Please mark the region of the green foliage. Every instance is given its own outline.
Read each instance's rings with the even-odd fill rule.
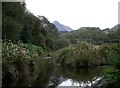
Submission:
[[[39,55],[43,55],[45,51],[42,47],[30,44],[26,44],[26,48],[32,53],[35,52]]]
[[[103,81],[103,86],[104,84],[107,88],[111,87],[115,88],[119,88],[120,87],[119,83],[120,79],[120,58],[119,57],[120,53],[120,49],[119,44],[115,44],[114,46],[110,47],[108,52],[108,56],[109,60],[108,58],[110,65],[111,63],[111,67],[112,69],[111,70],[107,70]]]
[[[79,69],[81,67],[87,67],[103,65],[108,64],[107,60],[108,62],[107,56],[107,52],[109,48],[106,47],[109,45],[102,45],[100,46],[99,44],[99,46],[91,44],[92,43],[83,42],[73,45],[70,46],[57,51],[55,54],[55,58],[57,58],[56,62],[57,61],[59,63],[63,63],[67,65],[67,64],[71,64],[73,68],[74,67]]]
[[[112,70],[107,71],[104,78],[103,83],[105,87],[106,85],[106,88],[111,88],[109,87],[115,88],[119,88],[120,86],[119,84],[120,80],[120,74],[119,70],[112,69]]]
[[[18,42],[17,44],[13,44],[10,40],[8,44],[8,42],[3,43],[2,46],[2,62],[4,63],[2,63],[4,71],[6,69],[10,69],[11,66],[16,67],[14,68],[19,67],[23,69],[25,68],[23,67],[27,67],[31,60],[36,61],[34,60],[38,58],[38,56],[39,56],[43,54],[44,54],[45,51],[41,47],[29,44],[25,44]]]
[[[70,41],[70,43],[75,44],[79,42],[84,41],[91,42],[97,44],[101,44],[105,42],[108,42],[109,41],[109,37],[108,36],[105,32],[100,30],[99,28],[93,27],[85,27],[78,29],[78,30],[66,33],[62,35],[61,36],[66,39],[69,39]]]
[[[78,71],[79,71],[80,68],[84,67],[99,66],[106,65],[110,65],[110,68],[105,70],[104,78],[103,79],[101,85],[104,86],[106,87],[104,88],[111,88],[109,87],[118,88],[120,87],[119,83],[120,79],[120,59],[119,57],[120,53],[120,49],[119,44],[106,44],[98,45],[94,45],[90,43],[84,42],[83,42],[73,45],[70,46],[57,51],[56,53],[55,51],[55,57],[53,58],[56,58],[56,62],[61,64],[61,67],[66,68],[73,69],[73,68]]]
[[[32,40],[32,34],[33,24],[34,24],[32,15],[29,15],[27,12],[24,17],[24,21],[23,24],[24,22],[24,27],[22,32],[21,33],[21,37],[20,37],[23,42],[26,43],[30,43]]]
[[[58,39],[53,42],[55,42],[54,47],[55,51],[56,50],[69,46],[70,44],[69,40],[65,39],[59,37]]]
[[[10,40],[14,41],[14,42],[16,41],[19,40],[20,33],[22,29],[22,26],[17,21],[10,17],[5,18],[6,19],[6,22],[3,21],[3,23],[4,25],[3,25],[3,35],[6,36],[7,39]],[[7,26],[5,27],[5,26]],[[6,28],[7,27],[7,28]]]
[[[120,36],[119,38],[120,34],[119,36],[120,32],[120,30],[119,29],[117,30],[111,31],[108,35],[111,41],[111,42],[118,43],[120,40]]]
[[[120,67],[120,62],[119,64],[120,60],[119,56],[120,54],[120,48],[118,44],[113,45],[115,46],[110,47],[109,52],[108,50],[108,54],[109,62],[115,67]]]
[[[3,22],[2,29],[2,38],[4,42],[0,47],[2,46],[2,56],[3,73],[10,70],[13,71],[15,67],[16,68],[18,67],[23,69],[26,68],[31,60],[36,60],[39,56],[44,55],[46,51],[57,50],[59,50],[54,53],[55,62],[60,63],[62,67],[71,67],[76,69],[77,70],[82,67],[88,67],[104,65],[108,64],[112,65],[112,70],[108,70],[104,79],[104,84],[108,87],[112,86],[113,87],[120,87],[118,82],[120,81],[120,76],[119,78],[120,70],[120,57],[119,59],[120,51],[120,45],[112,44],[104,44],[102,43],[111,42],[118,43],[119,41],[119,30],[113,31],[111,31],[108,29],[103,30],[103,31],[98,28],[93,27],[89,27],[81,28],[78,30],[66,33],[61,33],[59,37],[59,34],[57,28],[53,24],[48,21],[48,19],[43,16],[39,16],[37,17],[33,15],[33,14],[26,10],[25,3],[13,2],[3,2],[2,5],[2,13],[3,11],[2,18],[2,24]],[[50,70],[48,65],[45,70],[43,67],[40,71],[44,71],[48,72]],[[48,74],[39,74],[42,76],[46,76]],[[22,41],[23,43],[17,42],[18,41]],[[42,77],[38,77],[38,81],[40,78]],[[100,45],[97,44],[102,44]],[[62,49],[60,50],[57,49]]]
[[[29,43],[40,46],[46,49],[47,50],[55,50],[56,47],[52,47],[55,46],[56,42],[56,38],[58,38],[58,33],[57,29],[53,24],[48,21],[48,19],[43,16],[39,16],[37,17],[33,15],[33,14],[26,10],[25,3],[13,2],[10,3],[4,2],[2,8],[3,6],[2,10],[3,12],[2,16],[3,15],[2,19],[3,25],[2,39],[5,41],[11,40],[12,42],[17,43],[17,41],[21,41],[25,43]]]
[[[119,54],[119,48],[116,47],[116,44],[110,44],[108,43],[100,45],[94,45],[90,43],[85,42],[81,42],[79,43],[74,45],[70,45],[70,46],[57,51],[55,54],[55,58],[57,58],[56,62],[57,61],[59,63],[64,63],[66,65],[72,65],[72,67],[78,68],[82,67],[97,66],[109,65],[113,64],[117,66],[115,67],[119,67],[120,66],[119,63],[118,58],[119,58],[118,54],[119,56],[118,52]],[[114,57],[114,59],[110,59],[112,58]],[[112,52],[115,51],[117,52]]]
[[[24,6],[18,2],[15,3],[13,2],[8,3],[10,2],[3,2],[2,5],[2,13],[3,11],[2,17],[3,15],[2,20],[3,23],[2,28],[3,26],[2,31],[3,29],[2,35],[4,36],[2,36],[4,40],[9,39],[7,40],[11,40],[15,42],[19,40],[20,34],[22,30],[23,26],[23,22],[25,10]]]
[[[46,46],[50,49],[54,49],[53,44],[53,39],[51,38],[46,38]]]

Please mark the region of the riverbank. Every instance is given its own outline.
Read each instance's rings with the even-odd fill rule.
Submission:
[[[11,82],[16,81],[19,79],[22,79],[20,78],[24,77],[29,74],[32,74],[35,68],[38,68],[36,64],[38,64],[37,62],[41,61],[41,58],[47,53],[46,52],[42,47],[41,47],[30,44],[24,44],[19,42],[16,44],[15,44],[10,41],[8,42],[4,42],[2,45],[2,72],[3,86],[3,88],[5,83],[6,85],[9,79]],[[40,55],[41,57],[40,59]],[[11,86],[11,83],[10,84]]]
[[[93,77],[92,75],[100,73],[98,71],[102,71],[99,68],[100,68],[105,65],[109,65],[110,64],[112,68],[112,70],[108,69],[105,72],[105,73],[98,77],[103,77],[102,75],[104,75],[104,77],[102,81],[100,82],[104,84],[103,85],[107,86],[112,79],[110,74],[112,74],[112,77],[117,77],[118,71],[116,67],[119,65],[116,56],[117,58],[117,52],[116,50],[120,48],[116,47],[116,44],[105,44],[97,46],[97,47],[91,43],[83,42],[82,43],[69,46],[55,52],[47,52],[42,48],[38,46],[20,43],[14,44],[11,42],[7,42],[2,44],[4,45],[2,46],[3,50],[3,56],[2,54],[3,60],[3,64],[2,62],[3,70],[3,88],[5,88],[7,86],[20,86],[18,85],[27,86],[34,86],[38,85],[39,86],[44,85],[44,87],[49,86],[55,87],[59,85],[62,81],[63,82],[68,79],[72,79],[77,81],[81,81],[85,80],[90,81],[90,80],[85,78],[88,76],[92,76],[92,79],[94,79],[94,75]],[[62,76],[65,79],[61,81],[60,82],[61,79]],[[95,69],[96,68],[100,70],[96,71],[94,71]],[[116,81],[120,80],[118,79],[120,78],[116,79],[114,80]],[[95,85],[100,85],[96,83]],[[7,81],[10,80],[10,82]],[[116,62],[115,60],[116,58]],[[92,70],[92,74],[91,72]],[[26,81],[27,79],[27,83]]]

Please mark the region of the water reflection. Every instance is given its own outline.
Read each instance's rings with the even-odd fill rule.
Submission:
[[[94,68],[92,69],[80,69],[80,71],[78,72],[75,71],[61,70],[61,74],[65,80],[56,87],[63,86],[81,86],[81,87],[85,86],[83,87],[92,86],[99,82],[102,78],[102,72],[103,68]]]
[[[74,79],[68,79],[64,81],[56,87],[59,88],[59,86],[75,86],[86,87],[94,85],[94,84],[102,79],[102,77],[98,77],[98,78],[92,81],[89,81],[85,83],[81,81],[82,82],[78,81],[80,82],[76,81],[72,80]]]
[[[101,80],[102,76],[101,71],[102,73],[102,68],[86,69],[80,69],[79,73],[77,70],[77,72],[73,70],[74,71],[70,71],[66,69],[63,69],[59,67],[53,66],[53,64],[48,61],[43,61],[41,62],[40,62],[38,67],[36,67],[36,68],[33,75],[27,75],[24,77],[15,81],[12,84],[11,82],[11,86],[40,86],[40,88],[53,88],[57,87],[58,88],[62,86],[90,86],[94,84],[98,81]],[[7,85],[6,83],[5,85]]]

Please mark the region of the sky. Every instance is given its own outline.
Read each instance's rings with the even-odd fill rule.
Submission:
[[[117,24],[118,24],[118,4],[119,0],[35,0],[29,1],[31,0],[26,0],[26,6],[28,10],[32,13],[37,16],[38,15],[45,16],[51,23],[56,20],[61,23],[72,28],[73,29],[79,29],[81,27],[98,27],[102,29],[109,28],[111,28]]]

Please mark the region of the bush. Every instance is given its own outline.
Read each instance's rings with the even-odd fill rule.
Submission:
[[[34,61],[38,59],[36,58],[40,57],[38,56],[44,54],[44,49],[43,51],[42,47],[37,46],[29,44],[25,44],[18,42],[17,44],[13,44],[10,40],[9,42],[4,42],[2,45],[2,58],[3,74],[5,74],[7,72],[12,72],[13,75],[14,73],[13,74],[14,70],[21,71],[23,72],[27,70],[28,66],[28,65],[32,59],[33,62]]]
[[[104,65],[108,64],[108,59],[107,55],[109,47],[109,45],[105,44],[107,45],[94,45],[90,43],[84,42],[80,42],[80,43],[73,45],[70,46],[62,49],[56,52],[55,55],[57,57],[54,57],[58,59],[56,60],[60,63],[63,63],[67,65],[69,63],[72,65],[74,65],[72,66],[76,68],[81,67],[88,67],[95,66]]]
[[[112,70],[107,70],[105,74],[104,80],[103,81],[103,85],[107,86],[105,87],[107,88],[111,88],[109,87],[116,88],[120,88],[119,81],[120,83],[120,58],[119,57],[120,53],[120,49],[119,45],[115,45],[111,47],[110,46],[108,53],[109,62],[111,65]]]
[[[30,44],[26,44],[26,48],[31,52],[35,52],[39,55],[45,54],[44,53],[45,51],[42,47]]]

